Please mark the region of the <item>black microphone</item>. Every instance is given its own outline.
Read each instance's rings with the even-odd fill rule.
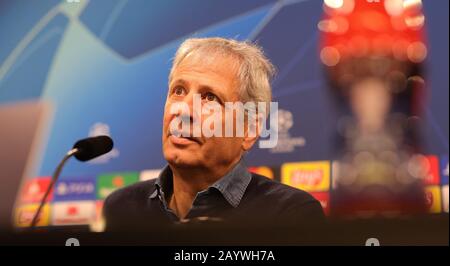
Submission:
[[[113,140],[108,136],[97,136],[84,139],[77,141],[71,150],[66,154],[62,160],[58,165],[55,171],[52,176],[52,179],[48,187],[32,220],[30,227],[33,228],[36,226],[40,212],[52,188],[56,182],[60,174],[65,163],[69,158],[73,156],[77,159],[84,162],[90,160],[107,153],[112,150],[113,146]]]
[[[84,139],[78,141],[74,144],[73,149],[79,149],[74,155],[75,158],[81,161],[87,161],[109,152],[113,147],[113,143],[112,139],[108,136],[95,136],[97,137],[92,137]]]

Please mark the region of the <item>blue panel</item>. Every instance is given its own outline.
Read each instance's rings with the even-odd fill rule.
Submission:
[[[49,70],[54,57],[67,24],[67,18],[63,15],[56,15],[42,30],[22,52],[11,66],[6,74],[0,81],[0,103],[5,102],[36,98],[40,98],[44,84],[47,79]]]
[[[24,37],[26,33],[30,31],[43,16],[61,0],[51,0],[39,1],[39,4],[34,4],[29,1],[11,1],[2,0],[0,3],[0,66],[6,58],[18,44],[20,40]]]
[[[91,130],[96,130],[96,124],[101,123],[108,126],[111,135],[114,139],[118,157],[112,159],[106,164],[95,164],[74,162],[67,165],[65,170],[72,175],[96,174],[106,172],[160,168],[165,163],[161,153],[161,124],[167,89],[167,79],[171,65],[170,60],[182,40],[170,43],[155,51],[147,53],[135,60],[125,60],[109,50],[100,39],[90,34],[83,24],[75,23],[69,27],[59,50],[57,59],[54,63],[54,70],[49,78],[44,97],[55,102],[57,109],[46,155],[40,173],[52,173],[55,164],[76,139],[86,137]],[[196,36],[239,36],[244,40],[266,15],[268,8],[251,12],[194,34]]]
[[[289,1],[261,0],[237,1],[222,0],[164,1],[138,0],[91,0],[78,18],[70,21],[62,14],[53,18],[20,54],[5,76],[0,79],[0,103],[40,97],[52,100],[56,107],[55,119],[39,175],[49,176],[60,159],[76,140],[97,132],[109,132],[116,142],[115,151],[95,163],[70,162],[65,169],[67,176],[93,176],[106,172],[136,171],[163,167],[165,162],[161,150],[161,126],[167,87],[167,78],[174,54],[179,44],[187,37],[222,36],[244,40],[252,36],[278,68],[278,75],[273,84],[273,95],[280,108],[292,114],[293,125],[288,131],[289,138],[302,138],[307,142],[290,152],[275,153],[255,147],[246,158],[249,165],[278,165],[286,161],[329,160],[333,155],[333,135],[336,131],[337,114],[318,54],[320,35],[316,25],[322,16],[322,0],[295,0]],[[429,96],[425,127],[426,152],[432,154],[448,154],[449,76],[449,38],[449,1],[423,1],[429,46],[428,57],[425,67]],[[4,61],[23,38],[61,0],[28,1],[0,0],[0,69],[5,69]]]
[[[130,1],[124,0],[111,1],[107,0],[102,0],[91,2],[81,17],[82,21],[92,30],[94,34],[104,41],[113,49],[125,57],[131,58],[196,31],[201,31],[203,28],[274,2],[273,0],[230,1],[226,0],[213,1],[199,0],[188,1],[178,0],[159,1],[137,0]],[[114,3],[114,7],[110,6]]]

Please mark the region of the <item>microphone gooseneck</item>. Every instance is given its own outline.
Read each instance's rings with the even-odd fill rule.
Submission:
[[[74,155],[79,151],[77,148],[74,148],[69,151],[64,157],[58,165],[52,176],[52,179],[47,189],[33,218],[30,227],[33,228],[36,226],[40,212],[41,212],[43,205],[44,205],[49,194],[59,176],[61,172],[63,167],[68,159]]]
[[[113,140],[108,136],[97,136],[84,139],[77,141],[73,147],[63,158],[58,165],[54,172],[50,183],[44,195],[36,212],[33,217],[30,227],[33,228],[35,227],[38,221],[39,215],[45,203],[50,192],[57,180],[67,160],[73,156],[77,159],[83,162],[90,160],[107,153],[112,150],[113,146]]]

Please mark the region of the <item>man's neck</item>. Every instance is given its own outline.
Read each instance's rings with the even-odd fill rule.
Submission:
[[[181,219],[185,218],[190,210],[198,192],[205,190],[216,182],[234,168],[239,161],[237,161],[227,166],[221,167],[216,167],[212,169],[205,169],[179,168],[171,165],[171,169],[173,174],[173,192],[171,197],[169,200],[169,208],[173,210],[177,215]]]

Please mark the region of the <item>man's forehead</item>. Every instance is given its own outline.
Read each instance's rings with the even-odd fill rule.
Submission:
[[[170,82],[171,84],[182,81],[187,84],[195,74],[196,78],[200,77],[205,84],[200,84],[204,86],[229,92],[234,94],[239,84],[237,72],[237,60],[230,57],[222,56],[211,57],[207,56],[203,58],[197,54],[193,54],[186,57],[176,66],[172,74]]]
[[[191,52],[175,67],[175,71],[178,69],[186,69],[184,68],[194,69],[198,71],[207,71],[207,70],[226,75],[237,77],[237,74],[239,66],[239,60],[235,57],[228,55],[217,53],[206,54],[199,52]]]

